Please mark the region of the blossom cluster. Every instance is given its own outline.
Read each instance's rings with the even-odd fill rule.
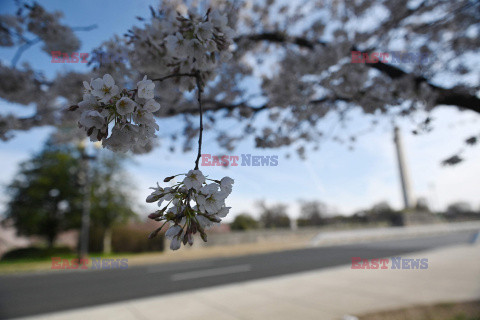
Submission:
[[[206,178],[200,170],[190,170],[185,176],[182,182],[177,183],[171,187],[162,188],[157,183],[157,187],[150,188],[154,190],[145,200],[149,203],[157,202],[160,209],[149,215],[149,218],[158,221],[163,221],[162,226],[151,233],[150,238],[155,237],[165,225],[169,223],[169,227],[165,234],[166,237],[171,240],[170,247],[173,251],[179,249],[182,243],[193,245],[194,240],[193,235],[199,233],[203,241],[207,242],[207,236],[204,230],[219,222],[229,213],[230,207],[226,207],[225,200],[232,191],[233,178],[225,177],[220,180],[214,180]],[[177,176],[165,178],[164,182],[168,182]],[[212,183],[207,183],[208,179]],[[163,206],[165,201],[167,204]]]
[[[228,25],[228,18],[216,9],[208,10],[206,14],[199,14],[190,11],[186,14],[181,14],[177,11],[167,9],[160,14],[152,16],[152,21],[143,28],[134,27],[129,35],[130,41],[133,45],[134,59],[131,59],[132,66],[141,71],[156,72],[153,70],[160,70],[159,76],[177,73],[194,73],[198,72],[202,75],[204,82],[213,79],[215,70],[219,62],[226,61],[232,57],[229,48],[233,41],[234,31]],[[177,78],[180,89],[189,91],[195,88],[195,78]]]
[[[103,146],[114,151],[126,152],[130,150],[135,152],[137,148],[144,148],[147,144],[152,144],[152,139],[156,138],[155,131],[159,129],[153,114],[160,109],[160,104],[154,100],[154,92],[155,84],[145,76],[142,81],[137,82],[137,88],[129,91],[125,89],[121,91],[109,74],[105,74],[102,78],[92,79],[90,83],[84,81],[85,92],[82,100],[78,105],[82,114],[78,123],[80,127],[85,129],[91,141],[102,141]],[[112,124],[110,136],[109,134],[110,123]]]
[[[179,65],[183,67],[187,66],[193,70],[208,71],[212,69],[215,63],[217,54],[228,57],[230,56],[227,50],[231,42],[233,31],[227,24],[228,21],[226,17],[219,14],[218,11],[208,12],[203,18],[192,13],[186,18],[180,15],[177,18],[179,24],[175,33],[169,35],[165,38],[166,46],[173,60]]]
[[[27,19],[27,27],[28,31],[38,36],[44,42],[43,51],[50,53],[51,51],[58,50],[69,53],[76,51],[80,48],[80,41],[75,35],[70,27],[61,24],[59,20],[62,16],[62,12],[57,12],[49,13],[41,6],[35,3],[30,6],[25,6],[30,10]]]
[[[80,41],[75,35],[72,28],[61,23],[60,19],[64,16],[60,11],[50,12],[36,2],[32,4],[21,3],[25,1],[15,1],[19,7],[15,15],[5,14],[0,14],[0,46],[5,46],[10,47],[20,45],[24,45],[28,46],[40,40],[44,43],[42,49],[45,53],[53,50],[60,50],[70,53],[80,48]],[[27,31],[36,36],[36,39],[30,39]]]

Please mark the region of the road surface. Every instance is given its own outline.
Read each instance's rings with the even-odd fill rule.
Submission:
[[[470,242],[477,232],[458,232],[441,235],[416,237],[418,238],[395,240],[385,240],[367,243],[302,249],[230,258],[223,258],[143,266],[133,266],[126,269],[117,269],[97,271],[87,270],[62,271],[39,274],[20,274],[0,277],[0,319],[12,318],[128,300],[244,281],[331,267],[340,265],[351,264],[351,257],[377,258],[401,255],[423,250]]]

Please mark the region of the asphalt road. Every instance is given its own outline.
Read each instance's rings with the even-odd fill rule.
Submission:
[[[12,318],[121,301],[244,281],[331,267],[340,265],[351,264],[351,257],[378,258],[405,254],[437,247],[466,243],[474,237],[475,231],[415,238],[411,239],[380,241],[368,243],[303,249],[231,258],[213,259],[155,265],[130,267],[126,269],[117,269],[97,271],[88,270],[62,271],[40,274],[0,276],[0,319]]]

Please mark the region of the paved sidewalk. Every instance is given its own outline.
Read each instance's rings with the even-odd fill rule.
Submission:
[[[357,315],[369,312],[423,304],[443,302],[468,301],[480,298],[480,244],[464,245],[437,249],[401,256],[405,258],[428,258],[428,269],[420,270],[352,270],[349,266],[345,266],[279,277],[192,291],[184,293],[133,300],[106,305],[26,318],[51,320],[64,319],[113,319],[117,320],[130,319],[209,319],[276,319],[340,319],[346,314]]]

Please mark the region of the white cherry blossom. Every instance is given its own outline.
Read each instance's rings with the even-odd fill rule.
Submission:
[[[213,33],[213,26],[211,22],[207,21],[205,22],[201,22],[197,24],[195,24],[195,32],[197,36],[201,41],[205,41],[210,39],[212,37]]]
[[[87,81],[83,81],[84,89],[85,87],[84,92],[86,94],[91,94],[92,90],[93,90],[91,86]]]
[[[222,207],[217,214],[218,217],[223,218],[227,216],[231,207]]]
[[[181,246],[181,242],[180,237],[176,237],[172,239],[170,245],[170,249],[173,250],[178,250]]]
[[[183,181],[183,183],[187,190],[192,188],[196,190],[199,190],[202,186],[205,181],[205,177],[200,170],[190,170]]]
[[[173,225],[166,231],[165,236],[166,238],[171,240],[172,239],[179,234],[182,230],[181,226],[179,225]]]
[[[220,184],[220,189],[228,194],[230,194],[232,191],[232,186],[234,182],[235,181],[231,178],[229,177],[225,177],[221,179]]]
[[[92,93],[95,96],[101,99],[100,102],[104,102],[104,103],[108,102],[111,98],[119,93],[119,88],[115,84],[115,82],[112,76],[108,74],[105,74],[102,79],[98,78],[91,82],[91,87],[93,88]]]
[[[161,106],[160,105],[160,104],[153,99],[149,99],[145,104],[143,107],[143,109],[151,113],[153,113],[159,110]]]
[[[116,109],[119,115],[126,115],[133,112],[135,108],[136,104],[134,101],[127,97],[122,97],[121,99],[117,101],[116,105]]]
[[[79,121],[80,124],[85,127],[99,129],[106,125],[104,119],[98,111],[91,110],[83,113]]]
[[[228,195],[225,191],[218,191],[205,194],[200,193],[197,197],[197,202],[199,206],[200,211],[209,213],[210,214],[215,214],[225,205],[225,200]]]
[[[138,92],[138,96],[139,98],[148,99],[153,99],[154,97],[154,91],[155,85],[152,80],[147,79],[147,76],[145,75],[142,81],[138,82],[137,84]]]
[[[82,110],[85,109],[94,109],[98,104],[98,102],[96,98],[91,94],[88,93],[83,95],[83,99],[82,101],[78,103],[78,105]]]
[[[169,53],[181,59],[185,58],[189,55],[188,54],[186,50],[189,41],[184,39],[183,35],[178,32],[173,35],[168,35],[165,39],[165,43],[167,50],[168,48]]]

